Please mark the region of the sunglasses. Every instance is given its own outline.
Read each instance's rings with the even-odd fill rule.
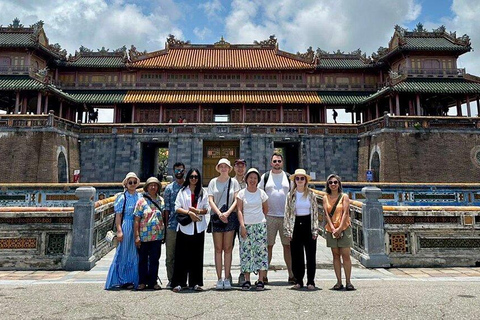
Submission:
[[[328,181],[328,184],[331,185],[337,185],[338,183],[338,181],[334,180],[336,181]]]
[[[136,185],[137,184],[137,180],[133,181],[134,180],[131,180],[127,182],[129,183],[127,184],[132,185]]]
[[[303,181],[307,179],[303,176],[298,176],[294,178],[296,179],[294,180],[299,181]]]
[[[272,163],[282,163],[282,160],[272,160]]]
[[[184,171],[184,169],[176,169],[174,170],[175,174],[183,173]]]
[[[198,179],[199,178],[198,175],[192,175],[188,178],[191,179]]]

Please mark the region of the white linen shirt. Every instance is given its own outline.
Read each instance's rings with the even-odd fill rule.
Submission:
[[[199,215],[201,220],[195,223],[193,222],[185,226],[183,226],[179,223],[177,227],[177,231],[181,231],[187,235],[194,235],[194,227],[196,223],[197,233],[203,232],[207,227],[206,215]],[[192,206],[191,197],[191,191],[189,187],[180,190],[177,195],[175,203],[175,211],[180,208],[187,210]],[[208,200],[207,190],[204,188],[202,188],[203,192],[202,198],[198,198],[197,209],[209,209]]]

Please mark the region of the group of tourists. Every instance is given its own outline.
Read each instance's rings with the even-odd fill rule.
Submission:
[[[245,159],[236,159],[233,166],[228,159],[221,158],[215,167],[219,175],[211,180],[207,188],[203,188],[200,170],[193,168],[185,172],[185,165],[180,162],[173,164],[174,181],[165,188],[164,197],[160,197],[161,183],[155,176],[148,179],[143,187],[143,193],[137,192],[140,181],[134,172],[128,173],[123,181],[125,191],[117,196],[114,206],[117,235],[117,249],[108,273],[105,289],[120,288],[142,290],[147,288],[155,290],[161,289],[157,279],[162,242],[166,244],[166,267],[168,282],[167,287],[176,292],[189,288],[195,291],[203,291],[203,267],[205,232],[212,232],[214,247],[214,256],[217,279],[215,287],[218,291],[232,289],[232,252],[238,235],[241,273],[238,280],[242,290],[255,289],[262,292],[268,283],[268,271],[277,234],[280,235],[284,258],[288,271],[288,281],[294,290],[302,289],[315,290],[316,254],[317,238],[319,230],[319,212],[315,194],[308,186],[311,178],[304,169],[298,169],[291,175],[283,171],[283,156],[275,152],[271,158],[271,170],[261,175],[256,168],[248,168]],[[350,248],[353,242],[349,212],[349,197],[343,193],[340,177],[332,173],[327,179],[323,201],[324,216],[327,245],[332,251],[334,269],[337,281],[332,290],[355,290],[350,281],[351,271]],[[343,287],[341,268],[343,263],[346,282]],[[251,279],[252,272],[259,277],[255,280]],[[231,179],[230,174],[233,169],[236,175]],[[207,214],[211,217],[207,223]],[[306,267],[306,284],[304,281]]]

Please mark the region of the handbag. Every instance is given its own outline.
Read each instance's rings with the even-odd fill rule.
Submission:
[[[189,215],[187,214],[178,214],[177,212],[176,219],[177,221],[180,225],[185,226],[189,224],[193,221]]]
[[[218,228],[224,228],[229,224],[222,221],[217,213],[213,213],[210,220],[213,227]],[[227,195],[226,204],[222,205],[222,207],[218,209],[223,213],[227,211],[228,211],[229,195],[230,188],[231,182],[231,178],[229,178],[229,181],[227,186],[225,190],[223,191],[227,190]]]
[[[112,243],[116,237],[117,236],[115,231],[113,230],[116,230],[115,224],[116,218],[115,214],[113,220],[113,221],[111,229],[106,234],[105,239],[108,243]],[[121,226],[123,223],[123,219],[125,210],[126,202],[126,194],[124,194],[124,202],[122,211]]]

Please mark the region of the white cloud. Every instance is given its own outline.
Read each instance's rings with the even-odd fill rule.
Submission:
[[[212,33],[210,29],[206,27],[205,27],[201,29],[197,27],[195,27],[193,31],[193,32],[198,39],[203,40],[208,36],[210,36]]]
[[[198,5],[199,8],[203,10],[209,19],[221,20],[221,13],[224,9],[220,1],[221,0],[214,0],[210,1],[207,1]]]
[[[254,39],[259,40],[267,39],[270,34],[275,34],[280,42],[280,48],[292,52],[303,51],[311,45],[314,49],[320,47],[325,50],[332,51],[339,49],[346,52],[352,51],[359,48],[368,55],[377,50],[379,46],[386,46],[393,33],[394,24],[405,24],[418,18],[422,8],[413,0],[400,1],[366,0],[362,1],[334,0],[317,1],[313,0],[283,0],[274,2],[267,0],[252,1],[234,0],[232,4],[232,10],[226,20],[226,29],[227,39],[232,42],[251,43]]]
[[[0,2],[0,21],[5,25],[9,24],[17,16],[26,27],[42,19],[45,23],[44,28],[50,43],[58,43],[72,55],[81,45],[94,50],[104,47],[112,49],[116,49],[125,45],[129,47],[132,43],[140,50],[153,51],[163,47],[165,40],[170,33],[175,34],[177,38],[183,38],[183,31],[175,25],[182,16],[180,11],[172,0],[158,0],[149,2],[150,10],[146,10],[138,5],[119,0],[111,2],[104,0],[75,0],[71,1],[53,0],[38,0],[34,1],[6,1]]]

